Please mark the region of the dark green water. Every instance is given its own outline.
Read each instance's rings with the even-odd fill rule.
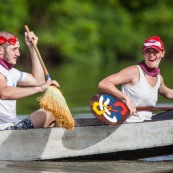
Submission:
[[[93,95],[98,92],[97,86],[100,80],[111,74],[115,73],[124,68],[130,65],[134,65],[136,63],[130,62],[121,62],[123,63],[106,64],[99,65],[85,64],[67,64],[59,66],[53,67],[47,67],[52,79],[54,79],[58,81],[61,87],[61,90],[67,102],[69,107],[72,111],[73,113],[73,110],[81,112],[85,112],[89,110],[88,108],[90,100],[92,96]],[[32,112],[38,108],[39,104],[36,99],[39,95],[34,95],[34,96],[19,100],[17,106],[17,110],[18,114],[28,114]],[[166,86],[167,85],[173,88],[173,80],[171,70],[172,72],[173,66],[173,62],[171,61],[162,60],[161,65],[160,63],[161,72],[164,78]],[[164,103],[173,103],[173,101],[162,98],[164,97],[159,97],[159,102]]]

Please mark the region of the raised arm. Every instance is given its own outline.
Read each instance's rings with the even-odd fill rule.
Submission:
[[[32,39],[36,45],[38,41],[38,39],[33,32],[28,32],[30,33],[25,32],[25,41],[27,46],[28,46],[30,53],[31,57],[31,61],[32,69],[31,73],[27,75],[28,76],[17,85],[21,86],[19,85],[26,86],[37,86],[44,83],[45,81],[45,77],[43,69],[38,58],[33,46],[30,41]]]

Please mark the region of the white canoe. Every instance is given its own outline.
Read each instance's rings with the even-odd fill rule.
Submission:
[[[22,161],[27,160],[44,160],[77,158],[81,156],[84,158],[90,156],[97,156],[97,158],[103,158],[104,154],[112,154],[116,159],[117,153],[124,152],[124,154],[130,151],[133,152],[138,151],[138,154],[140,154],[142,150],[146,151],[146,149],[152,149],[156,148],[156,153],[161,151],[159,148],[169,147],[169,151],[173,153],[173,113],[171,110],[168,116],[168,113],[164,113],[163,116],[158,116],[158,119],[153,121],[140,123],[133,123],[118,125],[117,126],[111,125],[107,125],[100,123],[97,119],[93,118],[85,119],[79,119],[75,120],[81,125],[79,127],[75,127],[72,132],[67,131],[61,128],[47,128],[41,129],[19,130],[12,130],[0,131],[0,160],[18,160]]]

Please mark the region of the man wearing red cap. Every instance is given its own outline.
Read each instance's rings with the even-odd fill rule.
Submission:
[[[165,50],[164,49],[164,45],[161,39],[157,36],[153,36],[145,40],[144,45],[142,51],[145,51],[146,49],[153,48],[159,51]]]
[[[16,100],[25,97],[41,92],[43,92],[52,84],[58,87],[58,83],[55,81],[45,81],[44,73],[41,65],[32,44],[31,44],[30,40],[33,39],[35,44],[37,44],[38,39],[33,32],[25,33],[25,42],[29,49],[31,56],[32,68],[32,72],[28,73],[20,71],[14,68],[20,55],[19,49],[20,45],[18,38],[9,32],[4,31],[0,32],[0,130],[9,129],[24,129],[33,128],[48,127],[51,122],[55,121],[53,115],[49,112],[42,109],[37,110],[28,117],[20,121],[16,115]]]
[[[142,122],[145,120],[152,120],[152,111],[138,111],[137,113],[136,107],[155,106],[157,102],[158,98],[158,93],[165,97],[169,99],[173,99],[173,90],[168,88],[164,83],[163,78],[160,73],[160,69],[158,67],[162,58],[163,58],[165,54],[164,45],[161,39],[157,36],[153,36],[147,39],[146,39],[142,48],[143,58],[144,56],[144,61],[139,63],[138,65],[134,65],[126,68],[114,74],[109,76],[104,79],[99,83],[98,88],[107,93],[109,93],[123,100],[126,104],[130,111],[130,115],[132,115],[127,118],[126,122]],[[121,91],[116,86],[121,84]]]

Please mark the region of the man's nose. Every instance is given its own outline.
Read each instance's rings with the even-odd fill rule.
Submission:
[[[16,56],[20,57],[18,56],[20,56],[20,52],[18,51],[16,51]]]

